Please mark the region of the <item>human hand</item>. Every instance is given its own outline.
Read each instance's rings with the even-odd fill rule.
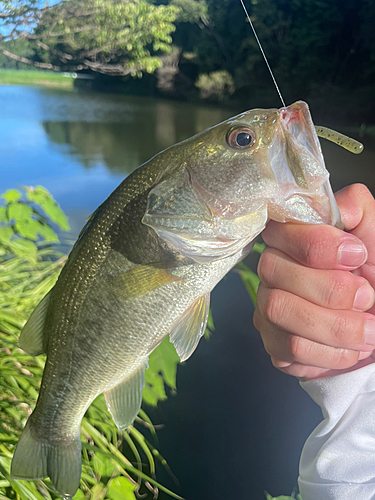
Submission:
[[[365,186],[356,183],[335,194],[346,232],[330,226],[270,222],[263,233],[263,238],[269,247],[262,254],[257,268],[261,282],[258,292],[257,304],[254,315],[254,325],[260,331],[264,345],[275,367],[288,374],[305,379],[324,377],[346,372],[375,361],[375,292],[375,200]]]

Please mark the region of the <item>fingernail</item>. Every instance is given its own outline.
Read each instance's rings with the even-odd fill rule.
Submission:
[[[367,256],[367,251],[366,247],[362,244],[358,242],[352,241],[344,241],[340,246],[338,250],[338,260],[339,264],[350,267],[359,266],[365,263]]]
[[[353,305],[354,308],[361,311],[365,311],[373,305],[375,297],[375,293],[373,289],[370,285],[366,283],[359,288],[356,293]]]
[[[367,320],[365,323],[365,331],[364,342],[367,344],[375,345],[375,320]]]

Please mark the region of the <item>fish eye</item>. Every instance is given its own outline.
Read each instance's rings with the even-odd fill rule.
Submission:
[[[255,141],[255,133],[250,128],[243,126],[230,129],[227,135],[227,142],[232,148],[239,149],[248,149],[254,145]]]

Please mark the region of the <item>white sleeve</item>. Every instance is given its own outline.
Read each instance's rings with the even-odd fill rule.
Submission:
[[[375,499],[375,363],[354,371],[334,377],[324,378],[305,382],[301,382],[301,386],[322,409],[324,419],[308,438],[303,448],[300,462],[299,481],[300,492],[303,500],[366,500]]]

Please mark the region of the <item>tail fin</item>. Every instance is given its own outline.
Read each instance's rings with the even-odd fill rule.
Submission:
[[[12,479],[36,480],[50,477],[53,486],[56,490],[63,498],[68,499],[74,496],[79,486],[81,471],[81,443],[79,433],[76,438],[65,439],[55,443],[39,440],[32,429],[32,416],[27,422],[16,448],[11,465],[11,475]]]

